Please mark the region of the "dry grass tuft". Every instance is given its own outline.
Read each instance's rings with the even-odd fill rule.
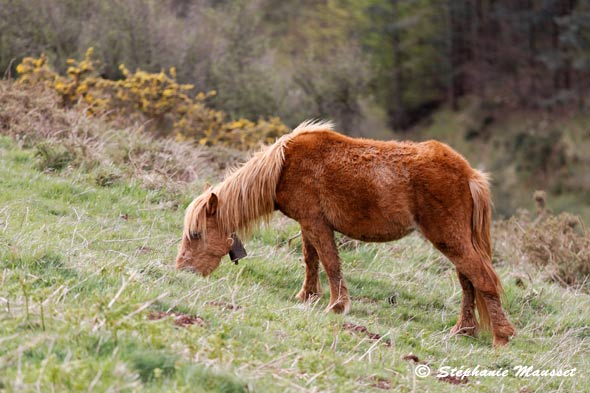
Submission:
[[[590,292],[590,235],[584,226],[580,217],[568,213],[552,214],[546,207],[546,194],[541,191],[536,191],[533,197],[536,204],[537,216],[533,219],[528,211],[521,210],[510,219],[496,223],[495,229],[496,247],[497,255],[513,264],[527,263],[542,271],[550,281],[556,282],[564,286],[577,287]]]

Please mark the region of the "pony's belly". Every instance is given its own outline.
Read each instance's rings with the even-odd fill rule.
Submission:
[[[356,224],[338,225],[333,226],[335,230],[351,238],[362,241],[369,242],[386,242],[400,239],[413,232],[414,228],[410,223],[391,223],[379,225],[375,222],[369,223],[357,222]]]

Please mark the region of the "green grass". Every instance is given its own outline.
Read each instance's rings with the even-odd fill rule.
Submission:
[[[299,238],[292,239],[299,229],[296,223],[278,215],[245,244],[251,256],[234,266],[226,257],[219,268],[209,279],[173,269],[173,265],[182,224],[183,208],[173,209],[165,192],[146,189],[122,180],[101,188],[93,175],[78,169],[50,174],[39,172],[34,150],[21,150],[9,138],[0,138],[0,390],[13,391],[277,391],[367,391],[389,386],[396,391],[515,391],[526,386],[533,391],[589,391],[590,296],[541,281],[534,273],[524,287],[516,285],[511,273],[520,273],[520,267],[498,267],[506,287],[506,308],[520,335],[505,349],[493,350],[489,333],[478,339],[448,336],[460,308],[461,292],[452,265],[415,234],[395,243],[343,247],[341,254],[353,301],[351,313],[345,316],[324,313],[328,298],[327,292],[316,304],[301,305],[294,299],[304,276]],[[467,386],[455,386],[431,377],[417,378],[412,364],[402,358],[412,352],[435,370],[444,365],[493,369],[525,365],[543,369],[577,367],[575,377],[470,377]],[[168,311],[199,316],[205,324],[179,327],[171,319],[149,320],[153,311]],[[355,323],[384,337],[379,343],[363,334],[343,329],[343,323]],[[182,194],[180,204],[189,201],[191,196]],[[226,303],[236,306],[233,310],[219,306]],[[329,291],[323,275],[324,292]]]

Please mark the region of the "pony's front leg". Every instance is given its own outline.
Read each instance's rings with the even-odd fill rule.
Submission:
[[[302,230],[302,245],[304,261],[306,265],[305,279],[302,287],[296,297],[303,302],[321,297],[322,292],[319,277],[319,257],[315,248],[311,243],[306,233]]]
[[[341,273],[340,262],[333,232],[326,223],[310,222],[308,223],[301,223],[302,233],[306,232],[306,236],[316,250],[320,260],[327,274],[330,287],[330,302],[326,310],[338,313],[348,313],[351,303],[346,283]]]

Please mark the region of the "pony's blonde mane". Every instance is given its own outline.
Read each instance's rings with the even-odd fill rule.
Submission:
[[[203,239],[206,235],[206,213],[208,200],[213,192],[218,196],[218,204],[216,217],[220,230],[227,234],[237,232],[242,236],[248,236],[253,228],[257,227],[261,220],[268,221],[275,207],[276,187],[283,168],[285,147],[293,138],[302,133],[316,131],[333,130],[334,126],[332,122],[328,121],[307,120],[302,123],[290,133],[281,137],[273,144],[256,153],[242,166],[233,171],[218,185],[205,191],[188,206],[185,214],[183,236],[188,239],[192,233],[199,233]]]

